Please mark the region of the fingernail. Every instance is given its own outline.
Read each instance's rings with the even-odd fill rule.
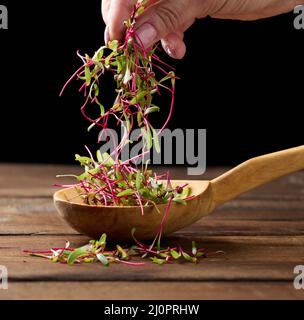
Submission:
[[[174,47],[169,45],[166,45],[164,49],[165,49],[166,53],[170,56],[174,58],[176,55],[176,51]]]
[[[147,48],[153,44],[156,41],[157,37],[157,32],[155,28],[152,25],[148,23],[145,23],[137,29],[137,34],[141,41],[143,46],[146,48]]]
[[[109,29],[108,25],[107,25],[104,32],[104,39],[105,45],[107,45],[109,41]]]

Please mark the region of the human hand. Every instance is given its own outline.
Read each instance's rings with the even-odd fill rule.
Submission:
[[[183,40],[184,32],[194,23],[195,19],[203,18],[209,16],[216,18],[246,20],[253,20],[272,16],[292,10],[296,5],[301,4],[304,0],[198,0],[149,0],[147,10],[137,19],[136,26],[137,33],[146,49],[155,43],[160,40],[164,49],[171,57],[180,59],[185,55],[186,47]],[[102,0],[102,12],[103,18],[107,26],[105,33],[105,41],[115,39],[121,40],[124,30],[123,21],[128,19],[137,0]]]

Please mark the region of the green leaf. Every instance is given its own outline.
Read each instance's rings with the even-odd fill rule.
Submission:
[[[87,54],[85,54],[85,58],[87,63],[91,62],[89,61],[91,60],[89,55]]]
[[[105,245],[106,244],[107,234],[105,233],[103,233],[102,236],[101,236],[99,241],[98,241],[100,245]]]
[[[185,205],[187,204],[187,202],[179,198],[174,198],[173,201],[177,203],[179,203]]]
[[[99,158],[101,161],[98,160],[100,164],[101,163],[105,163],[103,164],[111,166],[114,165],[115,162],[114,161],[110,156],[109,154],[105,152],[106,153],[104,153],[100,155],[99,154]]]
[[[96,97],[95,101],[96,103],[100,108],[100,115],[103,116],[105,112],[105,110],[104,106],[100,103],[98,99]]]
[[[166,263],[166,259],[161,259],[156,257],[152,257],[149,259],[151,259],[153,263],[161,265],[165,263]]]
[[[111,40],[113,41],[109,41],[107,45],[110,50],[111,48],[111,50],[116,52],[118,48],[118,41],[116,40]]]
[[[131,189],[127,189],[117,194],[117,197],[127,196],[130,195],[131,195],[135,192]]]
[[[175,259],[179,259],[181,256],[181,254],[174,250],[170,250],[170,252],[171,256]]]
[[[191,256],[185,252],[183,251],[182,250],[182,254],[185,260],[191,262],[193,261]]]
[[[109,68],[110,64],[110,62],[112,58],[115,54],[114,50],[112,53],[108,55],[105,59],[105,67],[108,68]]]
[[[96,254],[97,259],[105,266],[109,266],[109,262],[107,258],[101,253],[97,253],[99,254]]]
[[[86,166],[90,165],[93,162],[91,158],[78,155],[77,153],[75,156],[75,160],[80,162],[82,164],[80,165]]]
[[[103,58],[104,50],[107,47],[103,46],[101,47],[96,51],[94,56],[93,59],[94,62],[100,62],[102,59]]]
[[[95,82],[94,84],[94,93],[95,97],[99,96],[99,87]]]
[[[86,85],[89,86],[91,82],[91,74],[90,67],[86,65],[85,68],[85,73]]]
[[[156,131],[152,126],[151,128],[153,135],[153,140],[155,149],[158,154],[161,152],[159,141],[159,137]]]
[[[103,57],[104,50],[102,49],[103,50],[99,50],[97,56],[98,61],[100,61]]]
[[[125,251],[121,246],[118,245],[116,246],[118,251],[119,252],[121,257],[119,258],[123,260],[124,260],[128,258],[128,256],[126,252]]]
[[[172,76],[171,79],[172,87],[176,86],[175,85],[175,75],[173,71],[171,71],[168,73]]]
[[[30,256],[37,257],[45,258],[50,259],[50,257],[46,255],[42,254],[34,253],[29,253]]]
[[[119,74],[125,72],[126,64],[126,57],[124,56],[118,56],[116,60],[117,64],[117,74]]]
[[[144,8],[146,7],[142,6],[138,8],[140,9],[137,10],[137,16],[141,15],[144,11],[146,9]]]
[[[147,94],[148,92],[146,91],[142,91],[140,92],[134,97],[133,98],[130,102],[130,105],[134,105],[141,101]]]
[[[139,127],[141,127],[142,123],[142,114],[139,110],[137,113],[137,122]]]
[[[98,162],[101,163],[103,160],[102,154],[101,154],[100,150],[97,150],[96,154]]]
[[[115,171],[116,177],[118,180],[122,180],[123,178],[122,174],[121,173],[117,167]],[[124,181],[124,180],[120,182],[122,183],[126,181]]]
[[[192,253],[195,257],[197,254],[197,249],[195,241],[192,241]]]
[[[76,258],[87,256],[85,255],[89,255],[88,254],[87,250],[84,250],[80,248],[81,249],[77,249],[70,253],[67,260],[67,263],[70,265],[74,264],[74,262],[78,259]]]
[[[148,108],[147,108],[144,114],[145,115],[147,115],[154,112],[159,112],[160,110],[161,109],[157,106],[152,106]]]
[[[130,130],[130,126],[131,126],[129,117],[125,112],[123,109],[123,113],[125,120],[125,124],[122,124],[123,127],[126,133],[128,133]]]
[[[187,186],[183,188],[181,195],[182,198],[184,198],[188,197],[191,191],[191,188]]]
[[[153,144],[151,131],[149,126],[148,128],[147,126],[147,129],[143,128],[141,128],[141,129],[143,136],[144,142],[144,146],[146,143],[146,146],[148,150],[152,148]]]

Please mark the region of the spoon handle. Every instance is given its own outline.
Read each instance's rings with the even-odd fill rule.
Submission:
[[[268,154],[250,159],[211,181],[211,185],[213,194],[213,202],[212,207],[214,208],[236,197],[242,193],[269,182],[275,179],[285,175],[299,170],[304,169],[304,145],[301,146]]]

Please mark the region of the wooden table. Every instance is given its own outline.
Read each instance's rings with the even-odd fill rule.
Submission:
[[[27,256],[22,253],[22,249],[45,249],[55,246],[62,246],[67,238],[75,247],[87,242],[88,238],[78,234],[58,218],[52,203],[54,176],[59,173],[75,172],[75,167],[48,165],[11,165],[1,164],[0,169],[0,265],[6,265],[9,273],[9,290],[0,290],[0,299],[235,299],[284,299],[304,298],[304,290],[297,290],[293,288],[294,267],[300,264],[304,265],[304,172],[299,172],[247,193],[216,210],[212,215],[181,231],[170,237],[167,242],[177,242],[187,246],[193,239],[209,251],[221,250],[225,251],[225,255],[209,258],[196,265],[177,263],[161,266],[150,263],[143,267],[132,267],[116,264],[107,268],[99,264],[80,265],[71,267],[52,263],[46,260]],[[204,178],[214,177],[226,169],[220,168],[208,170]],[[185,169],[174,169],[173,177],[180,178],[185,177]]]

